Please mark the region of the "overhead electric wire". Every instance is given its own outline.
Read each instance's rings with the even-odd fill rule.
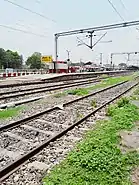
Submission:
[[[125,5],[122,0],[119,0],[125,10],[127,11],[127,9]]]
[[[49,18],[42,14],[36,12],[28,8],[24,7],[21,5],[16,3],[9,0],[3,0],[18,7],[30,12],[39,16],[50,21],[55,22],[57,21],[54,20]]]
[[[47,36],[39,34],[33,32],[27,31],[20,29],[9,26],[0,24],[0,28],[1,27],[12,30],[22,32],[23,33],[32,35],[41,37],[46,38]]]
[[[129,12],[125,5],[126,4],[122,1],[124,0],[119,0],[122,6],[125,10],[127,13],[128,15],[129,13]],[[130,28],[129,28],[130,30],[132,29]]]
[[[109,3],[115,11],[119,16],[123,22],[124,21],[125,21],[123,17],[121,15],[113,4],[110,0],[108,0]]]
[[[119,0],[122,6],[125,10],[127,14],[130,14],[127,8],[126,7],[126,6],[123,1],[124,0]]]
[[[18,26],[26,28],[25,27],[28,29],[30,29],[30,27],[23,24],[17,23],[15,24]]]
[[[123,0],[119,0],[122,6],[125,10],[128,15],[129,13],[129,12],[124,3]],[[131,31],[133,30],[129,27],[128,29]]]
[[[32,28],[33,26],[36,30],[37,27],[37,29],[41,27],[38,27],[32,24],[28,25],[26,25],[22,23],[19,22],[19,24],[17,21],[16,25],[22,28],[26,28],[26,29],[30,30],[34,29]],[[48,32],[44,31],[43,32],[41,35],[44,34],[48,34]],[[43,29],[45,29],[44,27]],[[41,30],[42,32],[42,29]]]
[[[118,11],[111,1],[109,0],[108,1],[109,3],[115,11],[119,16],[121,19],[121,20],[125,22],[125,20],[122,16]],[[127,10],[122,0],[120,0],[120,1],[126,10],[127,12]],[[131,31],[131,30],[130,26],[128,29]]]
[[[36,0],[35,2],[39,4],[42,3],[40,1]]]

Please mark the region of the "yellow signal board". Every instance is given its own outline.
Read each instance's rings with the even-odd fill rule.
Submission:
[[[41,59],[42,62],[52,62],[53,61],[52,56],[42,56]]]

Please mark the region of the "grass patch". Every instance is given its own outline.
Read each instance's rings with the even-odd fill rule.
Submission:
[[[139,155],[135,152],[129,152],[123,155],[118,147],[119,141],[119,137],[118,133],[122,130],[129,130],[134,127],[133,123],[139,119],[139,115],[137,107],[129,103],[128,99],[121,99],[115,106],[111,106],[108,110],[109,115],[111,116],[111,120],[107,120],[99,121],[96,125],[95,130],[89,131],[83,141],[79,143],[76,147],[61,164],[54,168],[52,172],[47,176],[43,179],[44,185],[131,185],[130,176],[131,171],[135,165],[139,165]]]
[[[138,88],[134,91],[134,95],[139,95],[139,88]]]
[[[4,110],[0,111],[0,119],[7,119],[11,117],[17,116],[19,113],[23,108],[24,107],[18,106],[20,107],[11,108]]]
[[[67,91],[66,93],[73,95],[77,95],[81,96],[89,94],[91,91],[96,89],[103,88],[119,83],[123,81],[130,80],[132,80],[135,76],[136,75],[133,75],[129,76],[115,77],[111,77],[103,80],[99,83],[95,85],[89,87],[83,88],[79,88]]]
[[[91,104],[92,107],[96,108],[97,107],[97,103],[96,100],[92,100],[90,104]]]
[[[68,94],[72,95],[76,95],[80,96],[89,94],[89,90],[86,88],[80,88],[76,89],[70,90],[69,89]]]
[[[106,74],[104,74],[99,77],[103,78],[107,78],[109,76]]]
[[[137,87],[130,98],[130,100],[139,100],[139,86],[137,86]]]
[[[57,98],[63,97],[67,95],[66,94],[65,92],[61,92],[61,93],[54,94],[54,97]]]
[[[76,110],[76,115],[78,119],[82,119],[83,118],[83,114],[77,111]]]

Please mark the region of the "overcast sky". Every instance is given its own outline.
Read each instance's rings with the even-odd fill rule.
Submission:
[[[25,59],[34,52],[40,52],[45,55],[54,55],[54,33],[64,31],[82,28],[104,25],[113,23],[122,22],[121,18],[118,15],[111,7],[107,0],[10,0],[34,11],[44,15],[49,18],[48,20],[13,5],[9,3],[4,0],[0,0],[0,25],[5,25],[24,30],[38,34],[45,35],[47,38],[40,38],[42,37],[27,34],[0,27],[0,47],[6,49],[16,50],[23,55]],[[113,30],[108,32],[103,41],[107,41],[112,40],[112,43],[100,43],[94,48],[93,52],[88,48],[84,46],[77,46],[77,36],[60,37],[59,42],[59,60],[63,60],[67,59],[67,49],[71,51],[70,57],[72,61],[79,61],[81,58],[83,62],[89,60],[99,62],[100,53],[103,53],[103,59],[105,63],[110,61],[110,52],[122,52],[139,51],[139,33],[136,29],[137,25],[136,27]],[[125,6],[122,5],[121,0],[111,0],[111,1],[117,9],[120,14],[121,14],[125,21],[139,20],[139,0],[122,0]],[[114,56],[114,63],[119,63],[126,60],[126,56]],[[106,32],[98,32],[95,34],[99,35],[94,39],[94,43],[98,39],[100,34],[104,34]],[[77,35],[82,39],[84,39],[86,35]],[[132,59],[136,57],[131,55],[131,59]],[[86,42],[90,41],[87,38],[85,41]],[[139,58],[139,54],[136,58]]]

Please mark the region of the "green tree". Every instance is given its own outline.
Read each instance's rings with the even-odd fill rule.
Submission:
[[[16,69],[22,68],[23,59],[22,55],[20,55],[16,52],[10,51],[12,50],[7,50],[6,53],[5,57],[5,61],[4,68],[7,68],[5,67],[10,68],[15,68],[13,69],[18,68]]]
[[[36,52],[31,55],[33,56],[28,57],[27,62],[26,60],[26,65],[30,67],[32,69],[38,69],[42,68],[41,57],[41,53],[37,52]]]
[[[1,69],[3,66],[4,70],[6,68],[12,68],[17,69],[22,68],[23,58],[23,56],[18,54],[18,52],[14,52],[10,50],[5,51],[4,49],[0,48],[0,65]]]
[[[4,49],[2,48],[0,48],[0,67],[1,69],[4,64],[5,62],[5,57],[6,53]]]

